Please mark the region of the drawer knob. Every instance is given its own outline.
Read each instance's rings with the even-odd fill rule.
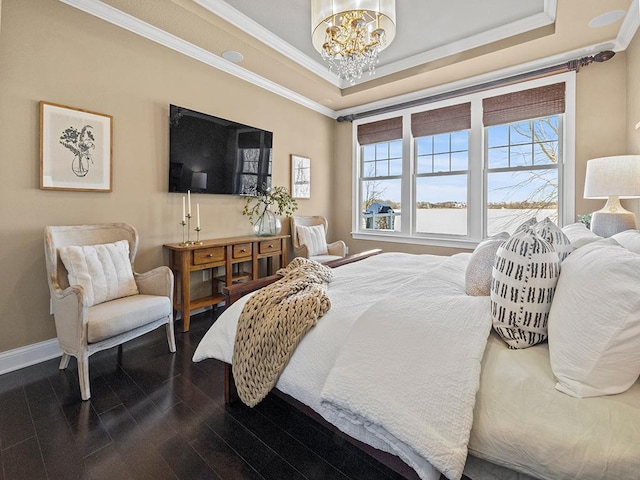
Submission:
[[[273,248],[273,244],[269,244],[268,247],[268,248],[272,249]]]
[[[240,253],[245,253],[246,251],[245,247],[244,249],[243,247],[240,251],[242,252]]]
[[[211,257],[213,257],[213,255],[214,254],[210,253],[206,256]]]

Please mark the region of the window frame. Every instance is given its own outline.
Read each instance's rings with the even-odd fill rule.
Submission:
[[[562,226],[575,221],[575,71],[560,74],[453,98],[356,120],[352,125],[352,176],[353,180],[352,203],[352,239],[460,248],[473,248],[486,237],[487,203],[486,183],[488,175],[486,129],[482,121],[482,99],[495,96],[557,83],[565,82],[565,113],[558,116],[561,126],[558,141],[561,154],[558,164],[558,180],[560,187],[558,195],[558,224]],[[455,105],[471,101],[471,127],[469,131],[469,163],[467,172],[467,235],[428,234],[416,232],[415,207],[416,203],[415,142],[411,132],[411,114]],[[361,148],[357,139],[357,129],[359,125],[375,122],[398,116],[402,116],[402,153],[401,202],[402,208],[401,231],[397,232],[385,230],[366,230],[360,226],[362,195]]]

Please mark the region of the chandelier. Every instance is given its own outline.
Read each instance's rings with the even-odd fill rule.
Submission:
[[[312,40],[314,47],[329,64],[329,69],[349,81],[352,86],[362,75],[365,70],[373,75],[378,59],[378,54],[392,42],[395,36],[395,0],[312,0]]]

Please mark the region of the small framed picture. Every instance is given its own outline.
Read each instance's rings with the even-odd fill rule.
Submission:
[[[66,106],[40,101],[40,189],[112,192],[112,116]]]
[[[291,165],[291,190],[293,198],[310,198],[310,188],[311,184],[310,179],[310,160],[309,158],[296,155],[291,155],[292,164]]]

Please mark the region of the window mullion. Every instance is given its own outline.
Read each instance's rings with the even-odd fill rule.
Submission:
[[[412,235],[415,230],[414,220],[415,198],[415,182],[413,177],[414,169],[413,161],[414,149],[411,126],[411,116],[407,113],[403,115],[402,169],[401,194],[401,233],[404,235]]]
[[[484,130],[482,122],[482,99],[478,97],[473,99],[471,103],[471,128],[469,132],[469,164],[467,212],[468,214],[468,235],[471,239],[480,241],[483,238],[485,229],[486,195],[485,196],[484,177],[485,152],[484,143]]]

